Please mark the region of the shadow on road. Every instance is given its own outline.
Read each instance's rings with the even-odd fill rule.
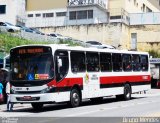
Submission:
[[[58,104],[45,104],[44,107],[40,110],[36,111],[31,107],[29,107],[25,108],[27,107],[20,109],[14,109],[13,113],[14,112],[26,112],[35,113],[46,112],[51,111],[62,110],[72,108],[68,105],[66,104],[68,103],[62,103]],[[89,100],[87,100],[83,101],[83,102],[80,107],[85,106],[91,106],[95,105],[108,104],[118,102],[124,101],[122,100],[116,100],[118,99],[111,97],[113,98],[107,98],[109,97],[103,99],[103,100],[95,102],[93,102]],[[131,98],[131,100],[139,99],[142,98],[146,98],[144,97],[133,97],[135,98]]]

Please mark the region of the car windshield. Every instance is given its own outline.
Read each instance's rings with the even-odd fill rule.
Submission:
[[[102,45],[102,44],[96,41],[87,41],[86,43],[94,45]]]
[[[14,25],[7,22],[6,23],[7,25],[14,26]]]
[[[62,37],[62,35],[58,34],[56,35]]]
[[[48,54],[49,55],[42,55],[38,54],[36,55],[20,56],[15,57],[17,58],[12,58],[11,61],[11,79],[14,80],[26,80],[30,81],[37,80],[45,80],[50,79],[54,77],[54,71],[53,58],[52,56]]]

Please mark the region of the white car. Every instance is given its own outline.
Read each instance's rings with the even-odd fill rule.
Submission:
[[[0,29],[1,31],[14,32],[20,31],[20,27],[18,27],[14,25],[7,22],[0,22]]]
[[[100,42],[96,41],[86,41],[87,46],[92,47],[100,48],[101,49],[106,49],[104,48],[109,49],[117,49],[115,47],[111,45],[101,44]]]
[[[71,38],[70,37],[62,36],[61,34],[55,33],[50,33],[48,36],[54,37],[60,40],[71,40]]]

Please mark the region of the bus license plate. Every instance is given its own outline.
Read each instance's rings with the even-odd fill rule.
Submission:
[[[26,100],[32,100],[32,97],[30,96],[24,96],[23,99]]]

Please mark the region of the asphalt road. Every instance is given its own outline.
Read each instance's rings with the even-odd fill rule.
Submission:
[[[131,100],[127,101],[118,101],[113,97],[109,97],[105,98],[102,102],[93,104],[91,101],[85,100],[80,107],[75,108],[71,108],[69,107],[65,104],[49,104],[44,106],[43,110],[39,111],[34,111],[30,105],[31,104],[15,104],[14,107],[14,111],[12,112],[6,112],[6,105],[0,105],[0,118],[1,116],[0,122],[8,121],[13,121],[23,123],[32,123],[30,122],[39,123],[44,123],[42,122],[49,123],[75,123],[73,122],[80,123],[86,123],[84,122],[91,123],[113,123],[122,122],[120,123],[127,122],[141,122],[146,120],[151,122],[151,120],[156,122],[160,122],[160,118],[157,119],[156,117],[160,117],[160,91],[158,91],[153,94],[152,93],[144,94],[135,94]],[[149,118],[151,119],[140,119],[141,117]]]

